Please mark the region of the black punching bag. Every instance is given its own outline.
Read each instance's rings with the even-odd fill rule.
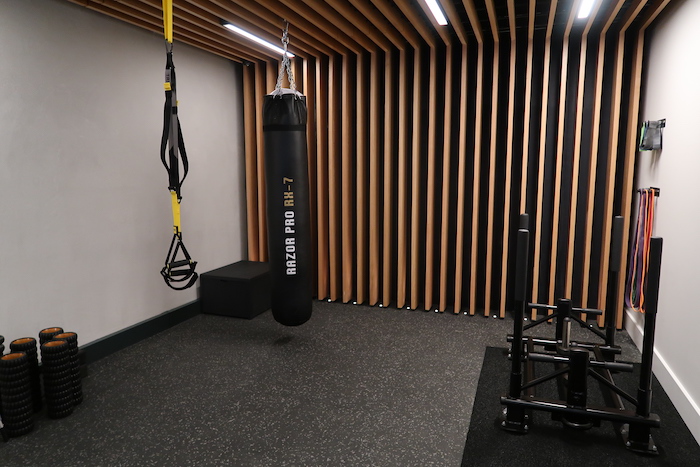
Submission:
[[[295,326],[303,324],[310,318],[312,311],[312,261],[310,219],[310,210],[306,132],[307,115],[306,98],[298,92],[285,89],[279,89],[269,95],[264,96],[263,113],[266,182],[268,245],[272,291],[271,306],[275,320],[286,326]]]

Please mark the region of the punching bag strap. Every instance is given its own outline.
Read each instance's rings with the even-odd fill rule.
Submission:
[[[168,286],[176,290],[182,290],[190,287],[196,282],[198,275],[195,271],[196,261],[193,261],[183,243],[180,217],[181,187],[187,175],[189,166],[178,116],[178,104],[176,92],[176,84],[175,69],[172,52],[172,0],[163,0],[164,35],[166,42],[166,60],[164,88],[165,92],[164,121],[160,152],[161,161],[168,173],[173,219],[173,236],[167,256],[161,274]],[[182,162],[183,175],[180,179],[179,167]],[[179,252],[183,259],[177,259]]]

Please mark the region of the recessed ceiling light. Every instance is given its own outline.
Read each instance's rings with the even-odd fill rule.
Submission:
[[[259,37],[232,24],[225,21],[221,21],[223,26],[231,31],[244,37],[279,53],[280,54],[285,54],[284,50],[280,47],[273,44]],[[287,56],[292,59],[295,55],[289,52],[286,52]]]
[[[425,0],[427,5],[431,11],[436,21],[439,25],[444,26],[448,24],[446,19],[437,1],[438,0]]]
[[[580,19],[587,18],[591,13],[595,0],[583,0],[579,8],[578,17]]]

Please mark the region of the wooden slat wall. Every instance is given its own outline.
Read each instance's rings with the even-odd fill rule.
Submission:
[[[517,38],[514,0],[508,0],[507,4],[508,10],[508,27],[510,39],[510,48],[508,94],[508,122],[506,142],[505,180],[503,185],[509,188],[512,184],[512,171],[515,113],[515,85],[517,57]],[[511,210],[510,196],[506,191],[504,198],[503,217],[502,251],[500,292],[500,297],[508,296],[507,287],[507,277],[509,250],[509,241]],[[506,311],[506,299],[500,299],[499,317],[504,319]],[[524,178],[521,185],[526,186]],[[528,39],[529,45],[532,40]]]
[[[531,301],[552,303],[560,297],[571,297],[576,305],[605,307],[609,300],[621,326],[622,284],[610,292],[607,282],[611,221],[616,213],[625,216],[625,235],[629,230],[645,31],[670,0],[597,0],[588,20],[575,19],[580,0],[441,0],[449,25],[438,26],[421,0],[184,0],[175,2],[175,39],[242,63],[244,121],[248,258],[267,260],[262,97],[275,86],[280,56],[223,30],[221,19],[243,26],[276,43],[286,20],[290,22],[290,51],[296,54],[294,69],[309,106],[308,140],[317,298],[389,306],[506,316],[513,263],[512,240],[518,214],[529,212],[532,235]],[[162,26],[160,0],[126,0],[111,2],[69,1],[158,33]]]
[[[484,66],[484,38],[476,9],[472,0],[464,0],[464,6],[478,44],[476,76],[476,103],[474,131],[474,139],[472,183],[471,236],[470,266],[469,273],[469,314],[474,316],[476,309],[477,254],[479,245],[483,243],[478,234],[479,222],[480,180],[482,149],[482,138]],[[461,309],[462,293],[458,292],[462,287],[462,264],[458,255],[457,274],[454,311],[458,313]],[[457,243],[464,242],[463,232],[457,231]],[[462,215],[467,215],[463,211]]]
[[[623,162],[613,155],[615,119],[627,130],[624,113],[614,109],[629,87],[620,74],[604,75],[605,58],[625,46],[625,34],[641,11],[636,3],[624,10],[624,0],[605,6],[598,0],[589,19],[576,23],[578,2],[547,1],[547,16],[535,18],[537,0],[518,7],[514,0],[484,0],[486,15],[480,15],[477,2],[464,0],[462,6],[451,3],[444,9],[453,24],[460,16],[467,19],[467,31],[459,23],[450,33],[426,31],[423,23],[418,28],[406,2],[397,2],[397,8],[379,0],[375,3],[405,35],[405,44],[392,39],[391,46],[327,58],[329,112],[326,129],[319,122],[318,131],[327,131],[336,155],[316,164],[319,178],[325,163],[331,168],[327,185],[317,183],[320,205],[323,188],[330,206],[341,211],[327,218],[318,213],[319,245],[317,253],[320,264],[333,263],[320,283],[337,283],[336,288],[318,287],[319,298],[400,307],[429,309],[492,313],[504,318],[507,308],[513,220],[521,212],[530,212],[535,235],[531,299],[549,303],[580,290],[574,301],[586,306],[594,294],[600,304],[608,297],[596,283],[607,271],[605,231],[594,225],[594,215],[607,205],[596,206],[595,190],[604,190]],[[508,8],[507,24],[500,24],[495,12],[499,6]],[[338,237],[327,250],[322,234],[326,228]],[[369,11],[368,2],[352,1],[358,10]],[[468,82],[469,67],[476,65],[475,82]],[[467,118],[469,99],[473,99],[474,120]],[[499,59],[506,52],[509,66],[499,69]],[[560,225],[560,213],[569,210],[568,223]],[[571,186],[564,186],[564,167],[568,167]],[[602,178],[597,164],[601,159],[608,165]],[[516,128],[524,128],[516,153]],[[508,125],[499,124],[499,112],[506,112]],[[607,107],[602,92],[610,92],[613,101]],[[509,48],[501,48],[502,34],[507,35]],[[486,98],[494,112],[483,113]],[[516,112],[518,98],[523,99],[522,113]],[[583,163],[587,169],[585,181],[580,180]],[[463,53],[453,54],[456,39]],[[616,60],[622,67],[628,63],[623,55]],[[437,94],[437,85],[445,87],[444,97]],[[458,87],[452,84],[453,75],[461,77]],[[354,75],[344,67],[355,62]],[[612,29],[615,41],[604,41]],[[588,257],[600,254],[600,265]],[[354,105],[349,117],[342,109]],[[500,137],[506,141],[501,150],[497,142]],[[588,53],[591,41],[597,53]],[[503,81],[508,93],[499,93]],[[472,131],[472,148],[466,145]],[[518,47],[521,40],[527,41],[527,47]],[[446,72],[435,75],[438,66]],[[516,80],[525,85],[516,89]],[[471,45],[475,56],[467,54]],[[560,285],[553,278],[563,277]]]
[[[544,214],[544,186],[546,151],[546,142],[548,126],[549,92],[552,36],[558,0],[553,0],[550,5],[545,39],[544,52],[543,79],[541,105],[538,166],[537,175],[537,202],[534,208],[536,212],[534,228],[534,257],[532,263],[532,277],[533,283],[531,302],[538,302],[539,296],[539,275],[541,260],[541,254],[543,230],[542,226]],[[533,309],[531,318],[535,319],[537,312]]]

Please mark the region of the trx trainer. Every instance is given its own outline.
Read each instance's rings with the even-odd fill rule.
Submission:
[[[168,173],[173,219],[174,233],[161,274],[168,286],[176,290],[183,290],[189,288],[196,282],[198,275],[195,271],[196,261],[193,261],[182,240],[181,220],[180,218],[181,186],[188,173],[188,162],[178,116],[177,105],[175,69],[172,56],[173,40],[173,27],[172,0],[163,0],[164,35],[166,42],[166,50],[167,54],[164,85],[165,91],[164,124],[160,152],[161,160]],[[181,160],[183,170],[183,174],[181,179],[179,166]],[[182,259],[177,259],[180,252]]]

